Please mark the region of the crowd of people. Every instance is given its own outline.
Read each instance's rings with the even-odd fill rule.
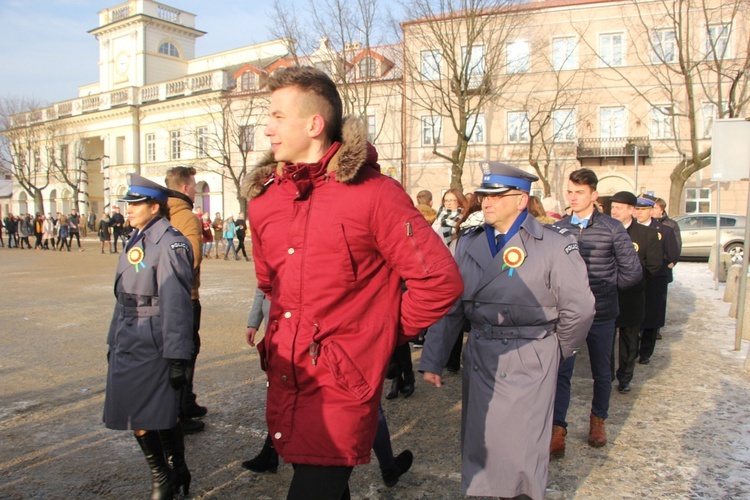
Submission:
[[[65,249],[70,252],[74,237],[75,238],[78,250],[83,251],[80,241],[81,232],[86,236],[86,229],[93,229],[94,221],[85,222],[74,208],[70,214],[64,215],[57,211],[56,218],[51,212],[46,215],[38,213],[34,216],[28,214],[16,216],[10,213],[3,217],[0,227],[0,247],[6,247],[3,237],[7,237],[7,247],[19,249],[57,250],[61,251]],[[32,247],[30,237],[36,239]]]
[[[152,473],[152,498],[169,498],[189,491],[192,476],[185,459],[184,435],[204,430],[209,409],[198,404],[193,384],[200,345],[200,270],[203,259],[219,258],[240,260],[249,227],[258,286],[245,330],[245,342],[258,349],[261,367],[267,375],[266,438],[259,454],[241,465],[257,473],[276,472],[282,459],[294,467],[288,499],[350,499],[349,478],[355,466],[368,463],[374,449],[385,485],[392,488],[417,459],[408,449],[394,456],[381,402],[386,378],[393,380],[384,399],[409,398],[416,390],[411,346],[422,347],[418,370],[426,382],[440,389],[444,370],[462,373],[461,491],[464,495],[544,499],[550,457],[564,458],[572,375],[577,354],[586,343],[593,381],[588,444],[596,448],[608,444],[605,427],[614,380],[621,395],[630,393],[636,363],[649,364],[665,318],[667,290],[679,253],[679,229],[666,215],[663,199],[621,191],[611,198],[611,217],[599,205],[596,174],[585,167],[572,172],[567,181],[567,207],[562,216],[553,205],[530,194],[537,176],[499,161],[482,161],[482,184],[472,193],[446,189],[436,210],[429,190],[419,192],[414,203],[396,181],[381,174],[365,125],[355,117],[344,119],[338,89],[325,72],[297,67],[276,71],[268,80],[271,97],[266,133],[273,150],[243,181],[241,192],[248,200],[248,218],[194,212],[195,169],[175,166],[166,173],[165,187],[131,173],[125,198],[132,233],[124,239],[115,282],[117,303],[110,328],[104,421],[107,428],[133,431]],[[115,209],[102,215],[98,227],[101,243],[122,238],[126,222]],[[70,245],[71,213],[57,237]],[[255,340],[264,322],[263,338]]]

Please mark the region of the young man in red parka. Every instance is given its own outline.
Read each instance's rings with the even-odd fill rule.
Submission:
[[[354,466],[368,463],[375,435],[385,369],[393,348],[435,322],[449,310],[463,290],[460,274],[448,250],[415,207],[399,183],[380,173],[375,147],[368,143],[366,126],[355,118],[342,119],[342,103],[334,82],[324,73],[312,68],[295,67],[277,70],[268,80],[271,99],[266,133],[272,149],[263,162],[244,179],[242,192],[250,200],[248,209],[258,286],[272,302],[267,331],[258,348],[268,378],[267,425],[277,452],[295,467],[288,498],[348,498],[348,480]],[[402,294],[402,281],[408,290]]]

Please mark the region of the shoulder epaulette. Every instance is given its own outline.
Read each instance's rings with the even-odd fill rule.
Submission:
[[[567,228],[563,228],[552,224],[543,224],[543,227],[545,227],[558,233],[563,235],[568,234],[570,234],[570,232]]]

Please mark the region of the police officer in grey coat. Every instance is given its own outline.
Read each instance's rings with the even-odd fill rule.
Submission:
[[[558,366],[561,360],[575,354],[585,338],[594,316],[594,298],[589,288],[586,267],[578,251],[577,241],[567,231],[539,223],[526,210],[532,183],[539,178],[517,168],[498,162],[483,162],[483,181],[476,194],[480,199],[486,224],[467,231],[458,242],[455,254],[464,282],[464,291],[460,300],[446,316],[428,330],[420,365],[425,380],[440,388],[442,371],[465,318],[470,320],[471,328],[464,354],[462,421],[462,494],[475,496],[515,497],[521,495],[542,500],[546,489],[553,406]]]
[[[130,174],[128,194],[120,200],[128,203],[127,216],[135,231],[119,259],[114,288],[116,303],[108,336],[108,370],[104,409],[104,423],[108,429],[133,430],[152,472],[152,498],[171,498],[181,487],[187,495],[191,478],[184,460],[184,438],[178,419],[180,389],[186,382],[186,362],[191,359],[193,345],[191,291],[193,278],[191,245],[184,236],[169,224],[168,190],[136,174]]]

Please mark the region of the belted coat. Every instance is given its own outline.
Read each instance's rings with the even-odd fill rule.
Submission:
[[[169,384],[169,359],[190,360],[193,348],[193,319],[191,297],[193,274],[193,259],[191,246],[187,239],[163,217],[146,229],[141,239],[119,257],[114,288],[116,303],[108,335],[109,361],[104,410],[104,424],[109,429],[155,430],[172,428],[177,422],[180,393]]]
[[[377,417],[386,366],[399,337],[402,342],[437,321],[453,304],[462,291],[462,281],[451,255],[398,182],[380,173],[375,149],[368,142],[363,122],[349,117],[342,126],[343,143],[335,143],[317,164],[278,165],[270,156],[243,181],[243,195],[250,199],[248,211],[258,286],[271,301],[267,332],[258,347],[268,380],[267,425],[275,447],[287,463],[332,466],[352,466],[369,462],[377,424]],[[402,294],[402,281],[406,282],[407,291]]]
[[[594,298],[589,288],[586,267],[575,240],[567,230],[541,224],[528,215],[519,229],[493,259],[486,232],[491,227],[483,225],[470,229],[459,239],[455,255],[465,286],[461,299],[445,317],[427,331],[419,370],[441,374],[465,318],[470,320],[471,328],[464,354],[462,405],[462,494],[474,496],[513,497],[524,494],[540,500],[544,497],[547,479],[553,408],[560,359],[574,355],[585,339],[594,317]],[[517,267],[509,267],[504,260],[505,252],[513,263],[512,252],[525,257]]]

